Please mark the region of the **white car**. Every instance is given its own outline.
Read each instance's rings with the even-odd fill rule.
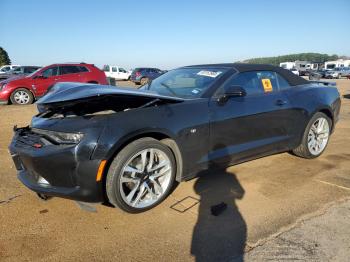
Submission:
[[[105,65],[102,70],[104,71],[107,77],[113,78],[117,80],[127,80],[130,78],[131,72],[121,67],[112,65]]]
[[[299,71],[297,69],[293,68],[289,70],[294,74],[299,76]]]
[[[2,74],[9,73],[7,72],[18,67],[20,66],[18,65],[3,65],[5,66],[1,66],[0,69],[0,74]]]
[[[337,79],[341,78],[341,74],[340,71],[330,70],[325,73],[325,78],[336,79]]]

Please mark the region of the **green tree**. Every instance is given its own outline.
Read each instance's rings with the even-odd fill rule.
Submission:
[[[7,52],[1,47],[0,48],[0,66],[5,65],[10,65],[11,63],[11,61],[9,57]]]

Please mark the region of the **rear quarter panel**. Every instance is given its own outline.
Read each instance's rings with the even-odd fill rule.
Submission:
[[[310,84],[290,88],[286,93],[292,105],[295,117],[290,124],[294,126],[295,137],[294,146],[299,145],[305,129],[310,120],[315,113],[320,111],[327,112],[334,122],[336,122],[338,118],[340,105],[340,98],[339,93],[336,87],[331,87],[320,84]]]

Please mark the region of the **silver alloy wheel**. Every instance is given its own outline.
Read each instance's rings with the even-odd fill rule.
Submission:
[[[20,90],[21,91],[16,91],[14,95],[14,100],[17,102],[15,103],[22,104],[28,104],[30,100],[30,97],[28,93],[24,91]]]
[[[161,150],[154,148],[148,148],[137,153],[130,158],[124,166],[120,178],[119,189],[122,197],[126,204],[135,208],[144,208],[154,204],[162,197],[169,187],[171,181],[172,167],[171,162],[167,155]]]
[[[312,125],[309,131],[308,136],[308,148],[311,154],[314,155],[319,155],[325,148],[327,144],[329,137],[330,129],[328,121],[323,117],[319,117],[321,118],[316,119]]]

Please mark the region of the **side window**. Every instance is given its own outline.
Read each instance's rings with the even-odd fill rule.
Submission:
[[[282,90],[286,89],[290,87],[290,84],[281,76],[277,73],[276,72],[277,76],[278,84],[280,90]]]
[[[49,68],[45,70],[42,72],[42,76],[47,77],[56,76],[58,71],[58,67],[52,67],[50,68]]]
[[[123,68],[119,68],[119,72],[126,73],[127,71]]]
[[[258,71],[257,74],[259,81],[262,85],[263,89],[265,93],[268,92],[276,91],[278,90],[278,86],[277,77],[276,73],[271,71]]]
[[[88,72],[89,70],[84,66],[79,66],[78,68],[80,72]]]
[[[61,66],[60,69],[60,74],[62,75],[66,74],[70,74],[79,73],[80,70],[76,67],[78,66]]]
[[[103,69],[101,69],[105,72],[109,72],[110,70],[110,66],[108,65],[104,65]]]
[[[247,93],[247,95],[259,94],[264,93],[260,80],[258,79],[257,72],[245,72],[241,73],[238,73],[238,74],[234,76],[225,83],[223,89],[220,93],[222,92],[231,86],[240,86],[244,88]]]
[[[118,71],[117,67],[112,67],[112,72],[118,72]]]
[[[12,70],[12,71],[16,73],[21,73],[22,72],[22,68],[19,67]]]

